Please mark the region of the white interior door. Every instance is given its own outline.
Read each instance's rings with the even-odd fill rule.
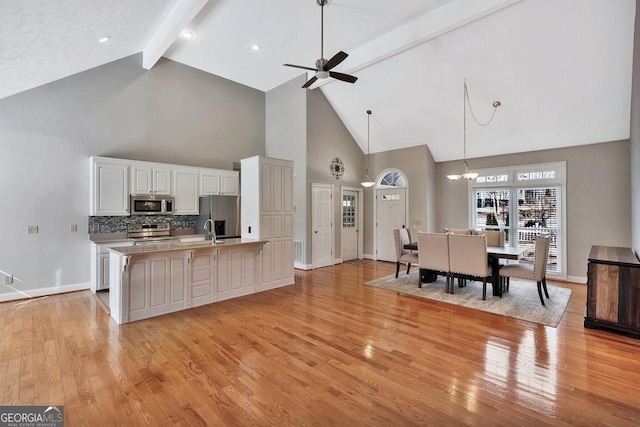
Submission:
[[[333,265],[333,243],[332,220],[333,216],[332,203],[332,185],[312,184],[312,250],[313,268],[318,268],[326,266]]]
[[[393,230],[397,228],[401,228],[405,225],[406,217],[406,188],[392,188],[390,189],[380,189],[377,191],[376,210],[377,215],[376,224],[376,234],[377,254],[376,258],[379,260],[396,262],[395,245],[393,234]]]
[[[342,225],[341,240],[342,260],[345,261],[353,260],[358,258],[358,244],[359,228],[360,226],[358,222],[358,192],[351,190],[344,190],[342,197],[342,202],[341,206],[342,212]]]

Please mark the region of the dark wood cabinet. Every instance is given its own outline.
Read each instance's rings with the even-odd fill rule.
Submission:
[[[592,246],[588,261],[588,278],[587,307],[584,326],[588,328],[606,328],[622,332],[635,338],[640,338],[640,262],[630,248],[599,246]]]

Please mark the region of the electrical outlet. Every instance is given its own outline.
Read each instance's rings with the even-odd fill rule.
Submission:
[[[11,275],[6,275],[4,279],[4,284],[6,285],[13,284],[13,276]]]
[[[76,232],[78,231],[78,227],[77,224],[71,224],[70,231],[72,232]]]
[[[39,226],[28,226],[27,234],[37,234],[39,232],[38,227]]]

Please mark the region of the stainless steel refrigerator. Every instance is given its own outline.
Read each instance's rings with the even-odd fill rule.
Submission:
[[[205,233],[204,225],[208,218],[212,220],[217,239],[241,237],[240,210],[240,196],[231,196],[213,195],[211,196],[201,197],[199,203],[200,213],[196,225],[196,233],[200,234]]]

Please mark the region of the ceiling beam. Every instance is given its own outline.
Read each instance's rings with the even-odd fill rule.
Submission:
[[[476,20],[482,18],[506,7],[513,5],[522,0],[455,0],[408,23],[365,44],[349,53],[349,57],[341,64],[341,72],[352,74],[369,66],[412,48]],[[334,82],[334,79],[324,79],[316,82],[311,88],[319,87]],[[314,75],[314,72],[308,72],[308,78]]]
[[[192,20],[209,0],[179,0],[161,24],[156,32],[151,38],[143,50],[143,68],[148,70],[152,68],[173,42],[179,35],[182,30],[187,27]]]

